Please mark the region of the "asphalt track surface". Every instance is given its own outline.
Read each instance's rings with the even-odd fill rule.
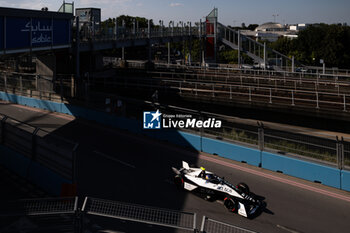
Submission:
[[[78,195],[140,204],[197,213],[199,218],[204,215],[210,218],[260,232],[349,232],[350,226],[350,193],[331,188],[262,169],[224,159],[217,156],[200,153],[148,138],[94,123],[69,116],[11,104],[0,103],[0,112],[24,122],[41,127],[46,130],[57,133],[80,143],[78,154]],[[171,166],[180,167],[182,160],[205,167],[234,184],[242,181],[250,186],[251,191],[265,198],[268,211],[262,213],[254,219],[248,219],[228,212],[221,203],[206,201],[195,195],[177,190],[172,182]],[[108,220],[103,219],[98,223],[113,229],[114,223],[119,226],[116,220]],[[145,232],[154,230],[144,228]],[[169,229],[165,232],[176,232]],[[124,229],[123,232],[133,232]]]

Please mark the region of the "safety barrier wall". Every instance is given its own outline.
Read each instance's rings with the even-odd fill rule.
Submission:
[[[208,153],[216,154],[223,157],[257,166],[261,166],[266,169],[282,172],[286,174],[315,182],[320,182],[326,185],[350,191],[350,172],[337,170],[338,169],[284,156],[266,152],[261,152],[258,150],[245,147],[214,139],[203,137],[189,133],[169,130],[162,130],[158,131],[152,130],[143,130],[141,122],[135,120],[111,115],[107,113],[81,107],[48,101],[18,96],[11,94],[0,92],[0,99],[12,102],[19,104],[72,115],[96,121],[100,123],[131,131],[132,132],[141,134],[180,145],[185,146],[190,146],[197,150],[201,150]]]
[[[202,150],[207,153],[216,154],[222,157],[250,164],[255,166],[259,166],[261,161],[260,160],[260,151],[258,150],[245,147],[218,140],[203,137],[202,142]]]
[[[71,181],[66,179],[46,168],[34,161],[32,161],[28,158],[4,146],[0,145],[0,163],[7,168],[11,170],[17,174],[25,178],[29,181],[41,188],[48,193],[58,196],[61,195],[62,189],[65,184],[71,184]]]
[[[330,167],[318,164],[289,157],[275,154],[267,152],[262,152],[262,167],[273,171],[282,172],[285,174],[323,184],[337,188],[341,188],[340,183],[340,170],[335,168]]]
[[[341,173],[341,189],[345,190],[350,191],[350,171],[346,171],[342,170]]]

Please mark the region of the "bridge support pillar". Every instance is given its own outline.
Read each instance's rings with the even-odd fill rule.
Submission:
[[[266,42],[264,42],[264,49],[263,53],[264,65],[264,70],[266,70],[266,60],[267,62],[266,55]]]
[[[168,64],[170,64],[170,42],[168,42]]]
[[[55,78],[56,74],[56,57],[53,53],[52,55],[41,55],[37,56],[36,61],[36,70],[37,74],[44,76],[47,76]]]
[[[240,69],[241,65],[241,61],[240,57],[241,55],[240,50],[241,52],[240,45],[241,47],[240,43],[241,39],[240,41],[240,32],[238,29],[237,45],[238,43],[238,66]]]

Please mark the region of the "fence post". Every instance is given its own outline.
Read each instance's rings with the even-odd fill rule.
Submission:
[[[23,95],[23,86],[22,79],[22,75],[20,75],[20,95]]]
[[[32,134],[32,145],[31,156],[32,154],[31,160],[34,161],[36,160],[37,148],[37,144],[36,140],[37,132],[38,132],[40,128],[36,127]]]
[[[74,98],[75,94],[75,84],[74,75],[72,75],[71,78],[71,98]]]
[[[4,84],[5,92],[7,92],[7,76],[5,72],[4,77]]]
[[[316,102],[317,106],[316,104],[316,109],[319,109],[319,99],[318,92],[316,92]]]
[[[7,116],[3,116],[5,117],[1,120],[0,125],[1,123],[0,136],[0,144],[4,144],[5,138],[5,127],[6,121],[8,117]]]
[[[252,101],[251,94],[251,87],[249,85],[249,101],[251,102]]]
[[[208,218],[204,215],[203,215],[201,227],[200,232],[204,232],[206,218]]]
[[[344,141],[343,137],[341,137],[340,141],[337,135],[336,137],[336,141],[337,141],[336,145],[337,161],[338,168],[339,170],[343,170],[344,166],[344,145],[343,141]]]
[[[262,153],[264,150],[264,126],[262,122],[257,122],[258,126],[258,145],[260,152],[260,160],[259,167],[262,167]]]
[[[77,165],[76,161],[77,153],[77,148],[79,147],[79,143],[76,143],[72,151],[72,183],[75,184],[76,184],[77,179],[76,175],[77,171]]]
[[[346,112],[347,111],[346,108],[346,96],[344,93],[343,97],[344,107],[343,111]]]
[[[200,151],[203,152],[203,139],[204,129],[202,126],[200,129]],[[200,110],[199,112],[200,120],[202,120],[203,122],[204,119],[202,114]]]
[[[295,106],[294,97],[294,91],[292,89],[292,106]]]
[[[38,75],[36,75],[35,78],[35,90],[38,91]]]
[[[270,87],[270,99],[269,103],[272,104],[272,89]]]
[[[62,103],[63,101],[63,78],[61,75],[60,80],[60,97]]]
[[[258,142],[259,150],[262,151],[264,150],[264,126],[262,122],[257,122],[258,126]]]

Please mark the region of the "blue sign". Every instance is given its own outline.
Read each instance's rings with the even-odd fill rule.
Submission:
[[[23,18],[7,17],[6,20],[6,49],[17,49],[30,47],[30,32],[26,26],[28,26],[28,21],[30,25],[30,18]]]
[[[4,39],[3,41],[4,37],[4,18],[2,17],[0,17],[0,50],[3,50],[4,46]]]
[[[156,112],[143,112],[143,129],[161,129],[161,114],[158,109]]]
[[[54,35],[53,40],[53,44],[56,45],[63,45],[70,44],[71,39],[70,36],[71,36],[70,31],[71,30],[70,25],[70,21],[68,20],[54,20],[53,23]]]
[[[20,49],[34,47],[45,47],[59,45],[69,45],[71,42],[71,34],[70,32],[71,28],[70,24],[70,20],[64,19],[38,18],[30,18],[10,17],[6,17],[6,49],[10,50],[13,49]],[[0,30],[4,31],[4,21],[1,16],[0,26]],[[3,40],[4,39],[0,38],[0,44],[2,41],[1,47],[3,44]]]
[[[49,46],[52,44],[53,40],[53,29],[52,20],[50,19],[33,19],[25,25],[25,29],[20,30],[22,31],[27,30],[31,30],[32,35],[31,38],[31,43],[33,47],[38,47]]]

